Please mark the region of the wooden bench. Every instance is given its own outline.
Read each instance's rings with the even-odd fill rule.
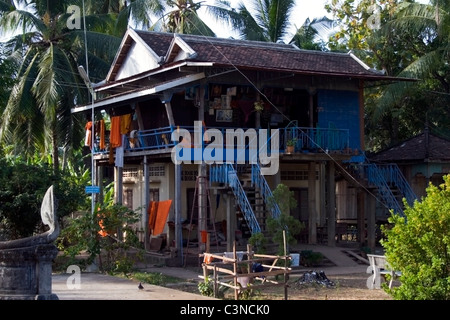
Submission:
[[[401,272],[392,270],[386,260],[386,256],[382,255],[367,254],[368,259],[370,264],[367,269],[367,273],[372,273],[372,276],[367,279],[367,287],[370,289],[381,289],[381,275],[386,279],[386,275],[390,275],[389,288],[390,289],[392,288],[393,280],[401,276]]]

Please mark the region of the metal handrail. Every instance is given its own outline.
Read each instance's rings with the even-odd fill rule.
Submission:
[[[391,184],[397,187],[404,197],[409,205],[411,206],[415,203],[413,202],[418,199],[417,195],[413,191],[411,187],[400,170],[397,164],[392,163],[390,164],[378,164],[377,166],[380,170],[385,179],[388,184]]]
[[[394,213],[403,215],[403,210],[399,204],[399,203],[393,194],[390,187],[386,181],[377,165],[373,164],[365,163],[367,164],[360,164],[364,171],[364,175],[369,183],[373,184],[378,187],[378,191],[388,208],[393,210]]]
[[[266,203],[269,199],[273,199],[273,194],[265,178],[261,173],[261,172],[260,168],[258,164],[252,164],[252,175],[251,173],[252,180],[252,184],[256,186],[260,191],[261,195]],[[277,218],[281,215],[281,211],[277,203],[273,201],[269,207],[273,218]]]
[[[224,183],[230,186],[241,209],[252,234],[259,232],[261,232],[261,229],[250,203],[242,186],[239,180],[238,176],[234,167],[231,163],[226,163],[222,164],[217,164],[210,167],[210,182]]]

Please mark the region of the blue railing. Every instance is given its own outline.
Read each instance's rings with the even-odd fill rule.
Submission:
[[[280,143],[282,149],[284,150],[288,141],[294,139],[296,140],[295,149],[298,152],[303,150],[314,151],[320,150],[323,151],[327,150],[330,151],[341,151],[346,150],[349,146],[349,130],[345,129],[323,128],[305,128],[294,126],[287,126],[283,131]]]
[[[251,175],[252,179],[252,183],[260,192],[265,202],[271,201],[268,199],[273,199],[273,194],[265,178],[261,173],[260,168],[258,164],[252,164],[252,173]],[[272,200],[269,204],[269,208],[271,212],[273,218],[277,218],[281,215],[281,211],[277,203]]]
[[[210,182],[224,183],[230,186],[235,196],[236,200],[240,207],[244,215],[244,218],[246,221],[252,234],[259,232],[261,232],[261,229],[250,203],[242,186],[240,182],[236,171],[232,164],[226,163],[222,165],[210,165]]]
[[[296,151],[308,150],[312,152],[329,150],[330,151],[344,151],[349,145],[349,131],[342,129],[302,128],[295,126],[290,126],[279,130],[279,152],[282,153],[286,150],[286,142],[292,138],[296,138]],[[134,151],[151,150],[161,150],[161,152],[169,152],[178,142],[171,141],[172,133],[178,129],[187,130],[192,136],[191,141],[192,153],[195,148],[200,146],[194,146],[193,138],[197,132],[199,127],[191,126],[169,126],[160,128],[136,131],[135,137],[128,136],[126,140],[125,150],[130,152]],[[258,155],[259,131],[253,128],[242,129],[244,132],[249,134],[243,143],[238,139],[233,142],[233,148],[226,150],[227,143],[226,136],[227,130],[239,130],[238,128],[222,127],[208,129],[218,130],[222,134],[223,140],[223,162],[230,161],[230,157],[234,157],[234,160],[241,159],[245,159],[248,163],[248,159],[254,157],[254,153]],[[273,137],[269,131],[266,144],[267,148],[267,152],[270,152],[271,145],[270,140]],[[200,141],[202,151],[210,143],[201,139]],[[94,153],[107,153],[106,149],[101,150],[95,148]],[[200,133],[202,139],[206,129],[203,127]],[[256,135],[251,135],[249,129],[255,130]],[[227,151],[229,154],[227,159]]]
[[[384,178],[388,184],[397,187],[410,206],[413,206],[414,201],[418,199],[417,195],[414,193],[411,187],[398,167],[396,163],[390,164],[378,164],[377,166],[381,174]]]
[[[368,183],[377,186],[378,192],[383,200],[383,201],[387,208],[394,211],[394,213],[403,215],[403,210],[398,201],[393,194],[391,189],[377,165],[373,164],[360,164],[359,166],[363,171],[362,175],[366,178]]]
[[[363,156],[363,162],[356,164],[356,168],[363,168],[359,170],[363,172],[364,178],[366,178],[368,183],[378,187],[379,191],[387,205],[391,207],[396,212],[403,213],[403,203],[400,203],[396,197],[392,193],[392,188],[397,188],[401,195],[411,207],[418,198],[405,178],[397,164],[393,163],[387,164],[375,164],[371,163],[364,153]],[[389,195],[387,190],[385,189],[389,189]],[[359,173],[360,177],[361,179],[361,173]],[[392,203],[395,201],[396,204]]]
[[[171,141],[171,135],[174,130],[174,127],[170,126],[168,127],[164,127],[155,129],[143,130],[137,132],[137,138],[139,143],[137,147],[141,149],[146,149],[150,150],[157,149],[165,149],[174,146],[175,142]],[[132,149],[130,145],[128,149]]]

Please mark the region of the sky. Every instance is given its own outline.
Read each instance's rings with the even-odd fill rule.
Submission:
[[[291,26],[288,31],[285,41],[289,41],[294,36],[295,32],[305,21],[308,18],[312,19],[319,18],[326,16],[332,19],[332,17],[324,8],[327,3],[332,2],[329,0],[295,0],[296,4],[291,14]],[[216,34],[219,37],[227,38],[231,36],[238,38],[237,34],[233,33],[230,29],[223,26],[218,23],[211,17],[199,11],[199,14],[207,24]],[[241,0],[246,5],[247,9],[251,10],[250,4],[254,1],[252,0]],[[231,3],[231,7],[236,7],[240,0],[227,0]],[[428,4],[430,0],[417,0],[417,2]],[[213,4],[215,0],[206,0],[206,4]]]
[[[296,4],[293,9],[291,16],[291,26],[288,31],[285,41],[289,41],[293,36],[298,28],[304,23],[307,18],[313,19],[316,18],[320,18],[324,16],[333,17],[327,13],[324,7],[326,3],[330,2],[330,0],[296,0]],[[238,35],[232,32],[229,27],[225,27],[216,22],[212,17],[207,14],[205,14],[203,9],[199,9],[199,14],[207,24],[216,34],[219,37],[227,38],[231,36],[238,38]],[[249,10],[251,10],[251,6],[249,6],[254,0],[241,0],[246,5]],[[234,8],[236,7],[240,0],[232,0],[228,0]],[[213,4],[215,0],[204,0],[205,3],[209,4]],[[424,3],[429,3],[429,0],[417,0],[417,2]],[[0,33],[0,41],[4,41],[5,39]],[[202,1],[199,0],[195,2]]]
[[[296,29],[302,25],[308,17],[311,19],[327,16],[331,17],[324,8],[325,4],[330,0],[297,0],[294,8],[291,14],[292,18],[291,22],[291,26],[289,29],[287,37],[291,39],[295,33]],[[227,28],[219,24],[212,18],[200,11],[199,15],[202,17],[207,24],[216,34],[219,37],[227,38],[231,36],[236,37],[238,36],[228,28]],[[241,0],[246,5],[247,9],[251,10],[251,6],[252,0]],[[236,7],[239,2],[238,0],[229,0],[232,6]],[[207,0],[206,3],[213,4],[215,0]]]

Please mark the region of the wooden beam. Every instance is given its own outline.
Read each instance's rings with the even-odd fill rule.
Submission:
[[[335,171],[335,165],[334,161],[329,161],[326,168],[327,174],[327,186],[328,190],[327,197],[327,242],[328,246],[335,246],[336,244],[335,240],[336,228],[336,194]]]

